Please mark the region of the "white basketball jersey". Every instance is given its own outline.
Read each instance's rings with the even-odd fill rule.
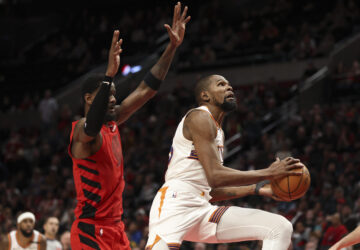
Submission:
[[[183,134],[183,127],[184,121],[187,116],[192,110],[190,110],[182,119],[177,128],[169,155],[169,162],[168,167],[165,178],[166,182],[173,180],[178,180],[186,182],[200,189],[200,190],[210,192],[211,189],[209,185],[206,177],[205,172],[198,158],[197,153],[194,147],[193,142],[185,138]],[[219,151],[219,156],[222,163],[223,161],[223,155],[224,135],[222,130],[220,126],[215,121],[217,128],[217,135],[215,141]],[[202,110],[208,113],[214,119],[212,115],[206,106],[202,106],[195,109],[196,110]]]
[[[27,246],[20,246],[16,238],[16,231],[11,231],[9,234],[9,250],[36,250],[40,249],[40,234],[38,231],[34,230],[33,231],[33,239],[31,243]]]

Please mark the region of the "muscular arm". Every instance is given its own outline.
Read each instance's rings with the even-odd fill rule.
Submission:
[[[163,81],[166,76],[170,66],[175,54],[177,47],[179,47],[183,41],[184,37],[186,24],[190,21],[190,16],[187,16],[187,7],[184,8],[183,12],[181,12],[181,4],[179,1],[174,8],[173,20],[172,25],[165,24],[164,26],[167,30],[170,40],[169,44],[156,64],[152,67],[150,71],[153,76],[157,79]],[[152,84],[142,81],[135,91],[130,94],[120,105],[116,107],[117,117],[117,123],[120,124],[127,120],[130,116],[147,102],[151,98],[156,94],[157,90],[149,87]]]
[[[127,120],[130,116],[140,108],[150,99],[158,92],[149,87],[143,80],[140,84],[127,98],[123,100],[121,104],[116,106],[117,123],[120,124]],[[164,80],[167,74],[169,68],[174,57],[177,48],[169,44],[156,64],[152,67],[150,71],[154,76],[156,78],[160,80]]]
[[[120,58],[122,39],[119,40],[120,31],[114,30],[111,46],[109,52],[108,65],[103,81],[98,89],[94,98],[88,92],[85,96],[85,100],[90,106],[89,110],[86,115],[86,118],[81,119],[76,125],[74,131],[71,147],[71,152],[75,158],[86,158],[98,150],[102,143],[102,138],[100,132],[102,125],[104,122],[110,99],[110,92],[112,96],[115,91],[114,85],[110,82],[112,77],[116,75],[120,62]],[[106,75],[108,79],[104,79]]]
[[[272,191],[270,183],[266,180],[255,184],[245,186],[231,187],[224,187],[216,188],[211,190],[210,194],[212,197],[211,202],[214,202],[224,200],[229,200],[244,197],[250,195],[257,195],[269,197],[278,201],[281,201],[281,199],[274,195],[273,191]]]
[[[255,194],[255,190],[256,184],[251,184],[253,185],[234,187],[224,187],[216,188],[211,190],[210,194],[213,198],[209,202],[213,202],[225,200],[229,200],[244,197],[249,195],[253,195]]]
[[[95,137],[91,137],[86,134],[84,130],[84,126],[86,119],[87,118],[82,118],[76,125],[74,129],[73,140],[72,138],[71,147],[71,152],[74,157],[78,159],[83,159],[88,157],[96,152],[100,149],[102,142],[102,137],[100,131]]]
[[[217,133],[217,129],[214,122],[206,112],[195,110],[188,115],[184,123],[184,129],[186,129],[192,140],[202,166],[203,166],[209,185],[213,188],[228,186],[238,186],[242,185],[253,184],[270,177],[270,173],[266,169],[254,171],[242,171],[236,170],[223,166],[219,158],[219,154],[215,140]]]
[[[184,136],[193,141],[195,149],[198,155],[199,160],[204,169],[209,185],[213,188],[228,186],[239,186],[257,183],[264,180],[291,174],[292,169],[303,167],[296,164],[300,161],[294,159],[287,162],[285,161],[277,161],[268,168],[259,170],[245,171],[240,171],[223,166],[219,158],[219,154],[215,140],[217,133],[217,129],[215,123],[206,112],[195,110],[188,115],[184,123]]]
[[[356,229],[351,232],[346,236],[339,241],[328,250],[337,250],[360,243],[360,227],[359,225]]]

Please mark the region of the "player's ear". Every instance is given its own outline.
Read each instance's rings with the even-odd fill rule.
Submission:
[[[92,94],[88,93],[87,92],[84,96],[85,105],[86,104],[91,105],[93,101],[94,98]]]
[[[200,95],[202,100],[205,102],[209,102],[210,98],[208,92],[209,91],[202,91]]]

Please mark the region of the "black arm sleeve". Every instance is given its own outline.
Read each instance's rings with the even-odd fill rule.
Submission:
[[[98,134],[104,122],[106,113],[108,107],[109,101],[109,96],[111,84],[108,84],[102,83],[99,90],[94,99],[87,114],[84,129],[85,133],[89,136],[94,137]]]

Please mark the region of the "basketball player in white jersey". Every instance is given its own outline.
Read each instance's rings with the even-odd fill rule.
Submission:
[[[1,249],[16,250],[46,250],[46,240],[44,236],[34,229],[35,223],[35,217],[33,213],[29,212],[26,212],[19,215],[17,219],[17,230],[12,231],[6,236],[8,236],[4,243],[3,241]]]
[[[210,201],[226,200],[257,193],[272,196],[271,188],[254,184],[266,180],[270,180],[289,175],[298,175],[292,170],[303,167],[297,159],[289,158],[282,160],[277,160],[265,169],[250,171],[240,171],[223,166],[222,156],[224,141],[224,136],[221,126],[224,117],[227,112],[236,109],[236,101],[232,88],[227,80],[219,75],[211,75],[199,81],[195,89],[195,94],[199,107],[188,112],[179,124],[174,137],[170,155],[168,168],[165,178],[165,182],[158,192],[153,201],[150,213],[149,236],[146,249],[158,250],[179,249],[183,240],[208,243],[220,243],[259,240],[263,241],[263,250],[286,250],[290,246],[293,227],[290,222],[282,216],[256,209],[236,207],[219,207],[211,204]]]
[[[61,244],[56,238],[57,233],[59,228],[59,219],[53,216],[47,218],[43,226],[44,232],[47,242],[47,250],[62,250],[63,248]]]

